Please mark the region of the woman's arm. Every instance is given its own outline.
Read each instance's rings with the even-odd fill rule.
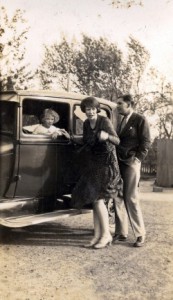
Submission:
[[[108,140],[113,144],[115,145],[119,145],[120,141],[119,137],[118,136],[114,136],[109,134],[108,136]]]
[[[99,141],[107,141],[107,140],[111,142],[112,144],[117,145],[120,143],[120,140],[116,132],[113,127],[113,125],[109,119],[108,118],[104,118],[104,120],[102,128],[99,134]]]
[[[23,129],[24,133],[33,133],[34,131],[40,124],[35,124],[33,125],[23,126],[22,131]]]

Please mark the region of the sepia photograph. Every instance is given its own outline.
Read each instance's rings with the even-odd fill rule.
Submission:
[[[173,0],[0,0],[0,271],[0,299],[5,300],[173,300],[173,61]]]

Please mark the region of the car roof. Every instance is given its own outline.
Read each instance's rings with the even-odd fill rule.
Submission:
[[[16,90],[12,91],[4,91],[0,94],[5,96],[5,100],[18,101],[20,100],[15,96],[31,96],[40,97],[45,96],[43,97],[59,98],[70,99],[82,101],[85,98],[89,96],[87,95],[83,95],[79,93],[75,93],[62,91],[43,90]],[[115,103],[105,99],[97,97],[94,98],[96,98],[103,104],[107,104],[113,107],[117,107]],[[2,100],[2,96],[1,95],[0,100]]]

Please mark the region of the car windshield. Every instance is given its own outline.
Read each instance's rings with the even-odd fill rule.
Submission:
[[[0,132],[3,133],[7,133],[12,134],[14,133],[15,123],[15,111],[16,103],[7,101],[0,101]]]

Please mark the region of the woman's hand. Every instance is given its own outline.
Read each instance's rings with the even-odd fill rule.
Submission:
[[[69,134],[65,129],[61,129],[61,131],[62,135],[63,135],[68,139],[70,139],[70,135]]]
[[[64,129],[60,129],[59,131],[55,132],[51,135],[52,139],[54,140],[58,137],[63,135],[64,136],[68,139],[70,139],[70,136],[68,132]]]
[[[107,141],[109,137],[109,134],[103,130],[101,130],[98,134],[98,139],[100,142]]]
[[[53,140],[57,139],[58,136],[60,136],[62,135],[57,132],[54,132],[51,136],[51,137]]]

